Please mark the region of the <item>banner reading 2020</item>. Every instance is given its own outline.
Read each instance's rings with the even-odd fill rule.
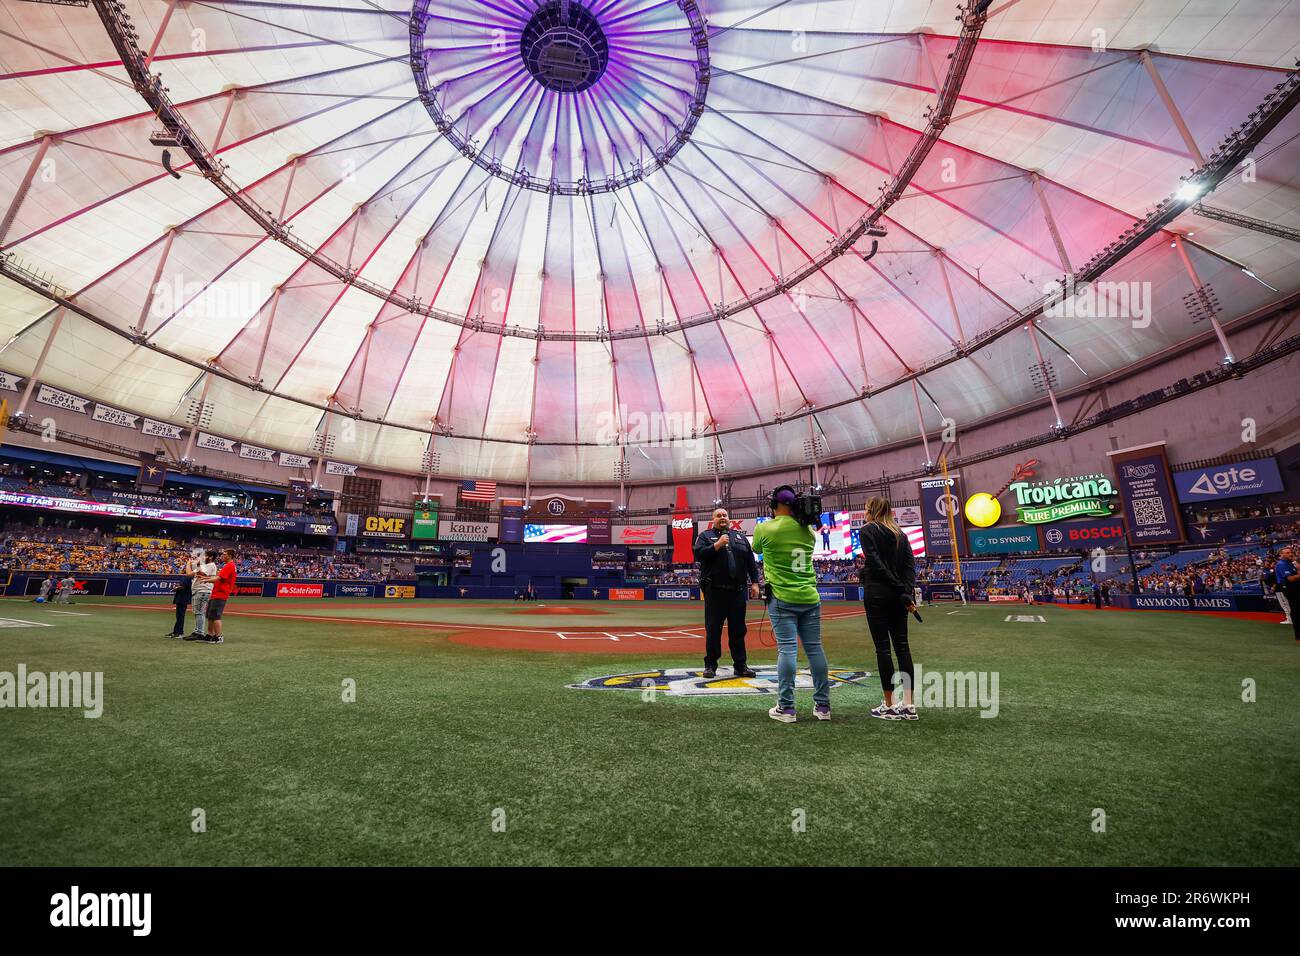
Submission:
[[[1184,542],[1185,535],[1178,503],[1174,491],[1174,484],[1168,464],[1164,441],[1108,452],[1116,472],[1118,490],[1123,504],[1130,544],[1135,546]]]

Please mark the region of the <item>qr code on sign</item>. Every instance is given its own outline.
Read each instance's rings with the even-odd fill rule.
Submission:
[[[1162,524],[1168,521],[1163,500],[1159,497],[1149,497],[1133,500],[1132,505],[1135,523],[1139,525],[1147,525]]]

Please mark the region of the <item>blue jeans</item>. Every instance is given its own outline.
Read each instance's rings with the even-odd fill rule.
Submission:
[[[205,613],[211,596],[211,592],[194,591],[193,596],[193,609],[195,621],[193,634],[206,635],[206,626]]]
[[[769,607],[769,618],[778,649],[778,705],[783,709],[793,708],[797,665],[797,643],[802,643],[814,681],[814,704],[829,706],[830,683],[828,676],[828,667],[821,640],[820,604],[792,604],[773,598]]]

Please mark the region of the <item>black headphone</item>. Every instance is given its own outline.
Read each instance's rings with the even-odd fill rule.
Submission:
[[[794,487],[788,484],[776,487],[771,493],[768,500],[769,515],[775,517],[776,498],[779,493],[787,490],[797,497],[798,493]]]

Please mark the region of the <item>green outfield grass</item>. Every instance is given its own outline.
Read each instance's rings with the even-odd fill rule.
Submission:
[[[981,719],[977,709],[923,709],[917,724],[884,723],[866,715],[880,699],[878,683],[834,690],[834,722],[813,722],[810,695],[799,693],[800,722],[783,726],[766,718],[772,696],[643,700],[639,692],[570,690],[565,685],[593,676],[699,663],[692,643],[668,642],[653,654],[611,653],[604,644],[581,654],[512,651],[454,644],[444,630],[384,626],[383,621],[441,621],[476,626],[670,628],[699,622],[700,605],[593,603],[600,616],[518,616],[513,604],[236,600],[231,609],[300,614],[304,620],[229,616],[225,646],[202,646],[163,639],[171,619],[156,600],[87,600],[58,615],[23,600],[0,601],[0,618],[52,627],[0,627],[0,671],[103,671],[105,712],[96,720],[70,710],[0,709],[0,864],[82,865],[373,864],[993,864],[1147,865],[1296,864],[1300,853],[1294,810],[1300,777],[1300,647],[1275,623],[1191,615],[991,606],[925,608],[926,622],[912,628],[916,657],[927,671],[997,671],[999,716]],[[861,616],[829,621],[825,639],[832,668],[877,670]],[[752,662],[776,660],[751,627]],[[207,832],[191,832],[193,809],[205,811]],[[356,680],[356,703],[341,700],[346,678]],[[1106,833],[1093,832],[1095,807],[1106,812]],[[1242,702],[1245,679],[1255,681],[1257,702]],[[1018,614],[1042,614],[1045,623],[1005,621]],[[314,620],[331,615],[366,619],[355,624]],[[492,830],[497,808],[504,810],[505,832]]]

